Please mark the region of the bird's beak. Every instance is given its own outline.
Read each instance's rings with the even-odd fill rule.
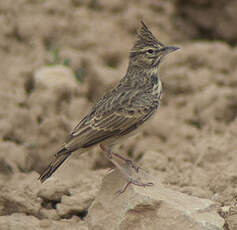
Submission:
[[[167,47],[163,47],[161,50],[165,55],[175,51],[181,48],[173,46],[166,46]]]

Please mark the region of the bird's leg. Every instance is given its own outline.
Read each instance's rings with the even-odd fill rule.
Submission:
[[[120,195],[121,194],[125,192],[128,187],[131,183],[130,180],[124,187],[123,189],[117,191],[116,194]]]
[[[112,152],[112,156],[113,155],[118,158],[122,160],[135,170],[137,172],[141,169],[143,169],[135,163],[135,162],[130,159],[120,155],[116,153]]]
[[[121,166],[113,157],[114,154],[104,146],[105,145],[100,144],[101,149],[106,153],[106,157],[116,166],[125,177],[128,181],[128,182],[123,189],[117,192],[118,193],[120,194],[126,191],[127,187],[131,184],[132,184],[139,186],[145,187],[149,186],[152,186],[153,184],[152,182],[146,183],[141,182],[139,179],[135,179],[131,176],[126,168]],[[120,157],[119,159],[121,159]]]
[[[135,169],[136,173],[137,172],[141,169],[142,169],[141,167],[137,165],[130,159],[124,157],[118,154],[113,152],[109,149],[105,147],[105,146],[101,144],[100,147],[105,153],[107,153],[109,159],[111,159],[113,156],[116,157],[121,160],[128,164],[131,168]]]
[[[120,171],[126,178],[129,178],[130,176],[128,172],[125,167],[123,167],[114,159],[112,154],[111,153],[104,145],[100,144],[101,149],[105,152],[103,153],[106,153],[106,155],[105,155],[107,159],[111,161]]]
[[[107,159],[111,161],[112,157],[112,155],[110,151],[107,151],[107,147],[106,149],[101,143],[100,146],[100,147],[106,155],[105,155]],[[108,173],[113,170],[112,166],[108,171]]]
[[[142,183],[138,181],[131,178],[130,177],[128,183],[124,186],[125,187],[117,192],[119,194],[120,194],[124,193],[130,184],[131,184],[143,187],[146,188],[144,187],[152,186],[155,184],[151,182],[146,183]]]
[[[103,152],[106,153],[106,158],[110,159],[108,160],[112,159],[112,153],[109,149],[104,146],[104,145],[101,144],[99,145]]]

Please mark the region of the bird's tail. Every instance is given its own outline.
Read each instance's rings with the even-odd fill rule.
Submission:
[[[62,149],[55,154],[54,158],[49,165],[41,174],[39,178],[38,178],[42,183],[52,175],[61,165],[71,154],[72,152],[63,147]]]

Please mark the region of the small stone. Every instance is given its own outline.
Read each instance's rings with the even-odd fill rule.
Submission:
[[[69,88],[73,88],[78,85],[77,84],[73,73],[71,69],[65,66],[59,65],[56,65],[52,66],[45,66],[42,68],[36,71],[34,75],[34,79],[37,87],[37,85],[41,85],[46,87],[49,88],[59,88],[64,87]]]
[[[41,208],[40,212],[40,216],[41,218],[45,218],[55,220],[59,220],[60,218],[56,209],[51,209]]]
[[[52,225],[52,221],[51,221],[47,219],[43,219],[45,220],[41,220],[39,223],[40,227],[44,228],[48,228]]]

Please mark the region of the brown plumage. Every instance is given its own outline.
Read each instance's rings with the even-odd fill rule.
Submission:
[[[153,115],[158,108],[162,92],[162,85],[158,73],[158,67],[163,57],[167,54],[178,49],[175,47],[165,46],[154,37],[145,24],[141,21],[141,26],[138,32],[137,39],[130,53],[129,64],[126,75],[120,81],[117,86],[98,100],[91,110],[72,131],[68,139],[61,149],[54,155],[54,158],[50,164],[42,173],[39,178],[42,182],[52,175],[55,171],[74,151],[80,149],[79,153],[83,153],[96,144],[101,144],[103,150],[108,149],[118,140],[134,131]],[[108,150],[111,154],[113,153]]]

